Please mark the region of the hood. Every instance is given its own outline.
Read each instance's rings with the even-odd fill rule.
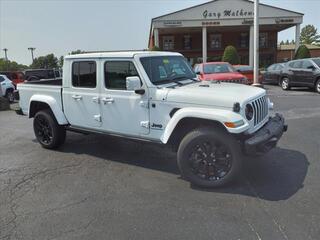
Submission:
[[[227,73],[220,73],[204,74],[204,80],[216,80],[225,81],[239,79],[244,78],[244,75],[243,75],[238,72],[229,72]]]
[[[261,96],[265,95],[266,91],[263,89],[256,87],[249,86],[241,84],[229,83],[218,83],[206,81],[196,83],[174,88],[172,89],[168,89],[166,100],[172,102],[184,103],[200,105],[215,106],[225,108],[232,108],[235,102],[239,102],[242,107],[245,103]]]

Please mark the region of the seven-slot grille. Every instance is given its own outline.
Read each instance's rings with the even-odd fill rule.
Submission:
[[[265,119],[268,114],[268,101],[266,96],[264,96],[262,97],[257,99],[252,102],[252,104],[254,111],[254,126],[255,126]]]

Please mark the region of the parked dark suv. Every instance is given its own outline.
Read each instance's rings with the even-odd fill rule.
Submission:
[[[283,90],[288,90],[292,87],[308,87],[314,89],[320,94],[320,58],[311,58],[305,59],[295,60],[288,62],[285,66],[282,72],[281,79],[281,86]]]
[[[61,78],[61,74],[59,70],[55,69],[28,69],[30,70],[26,70],[24,74],[25,76],[25,80],[28,81],[37,81],[41,79],[54,79]]]

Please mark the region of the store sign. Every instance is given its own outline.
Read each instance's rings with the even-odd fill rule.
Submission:
[[[166,20],[168,21],[164,21],[164,25],[169,26],[178,26],[182,25],[182,21],[172,20]]]
[[[242,9],[233,10],[231,9],[225,9],[224,11],[216,12],[205,10],[202,15],[204,16],[202,17],[206,19],[209,18],[218,18],[216,19],[224,18],[247,17],[253,17],[254,15],[253,11],[249,11]]]
[[[278,24],[287,24],[295,22],[294,21],[294,19],[275,19],[275,22]]]

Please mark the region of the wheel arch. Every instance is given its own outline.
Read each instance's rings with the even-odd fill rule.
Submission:
[[[37,112],[46,109],[50,109],[57,121],[59,125],[64,125],[68,124],[68,122],[62,110],[55,99],[53,97],[47,96],[35,95],[31,97],[29,105],[29,112],[28,114],[29,118],[33,118]]]
[[[176,111],[168,123],[161,138],[161,142],[165,144],[167,143],[175,145],[179,143],[184,136],[189,132],[196,128],[204,126],[208,126],[217,128],[223,131],[231,133],[238,133],[243,132],[249,128],[249,124],[244,120],[240,114],[235,113],[230,110],[214,109],[188,108],[183,108]],[[228,128],[224,125],[224,122],[231,122],[240,121],[240,119],[244,121],[243,125],[237,128],[232,129]]]

